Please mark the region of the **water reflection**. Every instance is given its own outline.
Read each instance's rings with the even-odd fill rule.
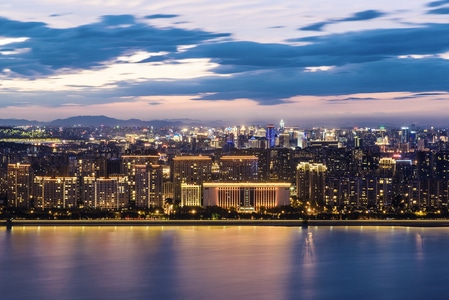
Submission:
[[[384,228],[375,227],[353,228],[324,227],[294,228],[272,227],[43,227],[15,227],[10,231],[0,231],[0,293],[3,299],[239,299],[350,299],[358,298],[371,299],[394,299],[439,298],[447,292],[446,284],[449,279],[449,274],[445,267],[449,262],[447,254],[449,247],[449,230],[434,228]]]

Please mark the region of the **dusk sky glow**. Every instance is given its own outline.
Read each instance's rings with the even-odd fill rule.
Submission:
[[[446,124],[449,107],[449,0],[425,1],[415,0],[343,1],[247,1],[179,0],[167,1],[126,0],[102,1],[94,0],[76,1],[38,0],[34,1],[17,0],[0,3],[0,117],[45,121],[79,115],[104,115],[121,119],[138,118],[144,120],[186,118],[244,123],[260,121],[275,122],[284,119],[287,125],[350,125],[360,121],[370,121],[401,124]]]

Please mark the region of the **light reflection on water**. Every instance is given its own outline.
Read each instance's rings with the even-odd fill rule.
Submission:
[[[248,299],[394,299],[441,298],[448,292],[449,272],[449,229],[438,228],[326,227],[295,228],[279,227],[14,227],[12,231],[0,230],[0,299]]]

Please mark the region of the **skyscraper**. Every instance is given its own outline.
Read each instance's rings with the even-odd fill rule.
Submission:
[[[8,164],[7,169],[8,193],[8,204],[11,206],[23,208],[29,208],[33,206],[31,193],[33,178],[32,170],[30,164],[23,164],[18,163],[14,164]]]
[[[266,128],[266,137],[268,141],[269,147],[270,148],[274,147],[276,144],[276,132],[275,128],[273,124],[268,124]]]
[[[313,204],[324,204],[325,198],[325,181],[327,170],[326,165],[318,163],[314,163],[300,162],[297,167],[297,192],[299,199],[305,201],[309,201]]]
[[[181,185],[182,183],[190,185],[190,184],[197,185],[202,185],[202,183],[211,180],[212,158],[205,156],[181,156],[173,158],[173,170],[174,196],[174,200],[180,203],[181,199]]]
[[[246,156],[240,155],[242,156],[222,156],[219,163],[220,167],[219,177],[221,182],[241,182],[258,181],[258,158],[255,156],[244,155]]]

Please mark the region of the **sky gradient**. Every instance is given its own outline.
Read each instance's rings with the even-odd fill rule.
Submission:
[[[103,1],[87,0],[81,1],[35,0],[31,6],[29,1],[17,0],[5,4],[0,1],[0,118],[21,118],[44,121],[78,115],[104,115],[122,119],[139,118],[144,120],[190,118],[204,120],[223,120],[230,123],[275,122],[284,119],[287,125],[353,125],[359,121],[399,125],[420,124],[449,125],[449,0],[431,1],[359,1],[354,0],[330,1],[227,1],[223,3],[213,0],[182,1],[153,1],[127,0]]]

